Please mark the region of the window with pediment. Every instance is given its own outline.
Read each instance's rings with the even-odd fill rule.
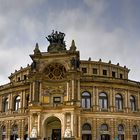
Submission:
[[[48,79],[53,80],[59,80],[64,79],[66,74],[66,69],[65,68],[62,64],[56,63],[52,63],[54,64],[50,64],[45,68],[44,72],[46,75]]]

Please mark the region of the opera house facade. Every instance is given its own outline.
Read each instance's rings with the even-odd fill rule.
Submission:
[[[32,60],[32,64],[26,67],[16,71],[9,76],[10,82],[7,84],[0,86],[0,139],[5,140],[26,140],[30,139],[45,140],[140,140],[140,83],[135,81],[129,80],[128,77],[129,69],[125,66],[123,67],[118,64],[115,65],[110,62],[106,63],[101,60],[97,61],[92,61],[89,57],[89,60],[80,60],[80,54],[75,45],[73,40],[69,49],[67,49],[64,40],[65,33],[58,32],[54,32],[46,38],[50,43],[46,52],[41,52],[37,43],[33,52],[30,56]]]

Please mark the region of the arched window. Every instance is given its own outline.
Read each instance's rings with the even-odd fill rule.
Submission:
[[[100,128],[101,137],[100,135],[101,138],[99,139],[104,140],[110,140],[110,135],[108,133],[108,125],[106,124],[102,124]]]
[[[116,94],[115,99],[116,106],[116,110],[119,110],[117,111],[121,110],[120,111],[123,110],[123,99],[121,95],[120,94]]]
[[[107,109],[108,107],[108,101],[107,94],[103,92],[99,94],[99,104],[101,109]]]
[[[91,130],[91,128],[90,124],[86,123],[82,126],[82,130]]]
[[[133,140],[138,140],[138,128],[135,124],[132,129]]]
[[[85,123],[82,127],[82,140],[92,140],[92,136],[91,133],[92,135],[91,130],[91,125],[87,123]]]
[[[120,140],[124,140],[124,128],[122,124],[119,124],[118,127],[118,139]]]
[[[83,92],[82,95],[82,107],[86,109],[90,109],[91,105],[91,97],[90,93],[86,92]]]
[[[3,103],[4,107],[3,105],[3,111],[6,112],[8,111],[8,105],[9,101],[7,97],[4,101],[4,105]]]
[[[108,131],[108,125],[106,124],[102,124],[100,130],[101,131]]]
[[[118,127],[118,132],[123,132],[124,130],[124,128],[122,124],[121,123]]]
[[[18,111],[18,110],[20,107],[20,96],[17,96],[14,101],[14,111]]]
[[[16,140],[18,137],[18,126],[17,125],[13,125],[11,131],[11,140]]]
[[[6,127],[4,126],[2,126],[2,140],[6,140]]]
[[[130,96],[130,105],[131,111],[136,111],[136,101],[134,96]]]

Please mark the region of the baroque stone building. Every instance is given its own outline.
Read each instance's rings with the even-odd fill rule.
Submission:
[[[110,63],[105,63],[101,61],[81,60],[80,57],[79,51],[76,50],[75,42],[73,40],[69,50],[66,47],[64,40],[65,33],[58,32],[53,33],[47,37],[47,38],[50,43],[46,52],[41,52],[37,43],[35,47],[34,52],[31,56],[32,64],[13,73],[9,77],[10,83],[0,86],[0,138],[3,140],[13,140],[17,139],[24,140],[31,138],[42,140],[59,140],[63,139],[88,140],[113,140],[119,138],[119,140],[140,140],[140,83],[138,82],[129,80],[128,78],[129,68],[119,66],[119,64],[115,65]]]

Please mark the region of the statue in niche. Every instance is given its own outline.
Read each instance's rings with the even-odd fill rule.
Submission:
[[[33,60],[32,64],[31,65],[31,70],[36,70],[36,61]]]
[[[55,31],[53,30],[51,35],[48,35],[48,37],[46,37],[47,39],[50,43],[49,47],[48,48],[48,52],[59,52],[67,50],[66,49],[65,41],[64,40],[65,34],[61,32],[58,33],[57,31],[53,32]]]
[[[71,60],[71,64],[74,69],[76,69],[80,67],[80,63],[79,59],[73,57]]]

